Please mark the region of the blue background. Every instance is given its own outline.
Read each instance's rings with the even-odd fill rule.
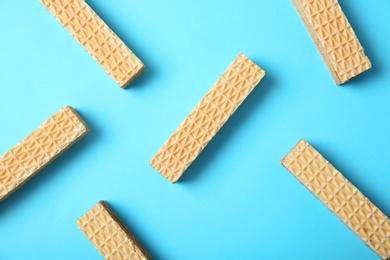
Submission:
[[[201,0],[148,0],[89,0],[89,4],[146,65],[146,71],[126,90],[121,90],[37,0],[0,0],[0,154],[5,152],[65,104],[75,107],[91,128],[91,133],[0,205],[0,259],[100,259],[100,255],[73,223],[100,199],[106,200],[151,254],[157,259],[377,259],[374,253],[369,249],[325,207],[280,165],[279,161],[300,138],[305,138],[386,214],[390,216],[389,169],[390,139],[390,33],[389,1],[339,0],[373,65],[373,69],[341,87],[336,86],[290,1],[252,0],[243,1]],[[243,52],[265,70],[267,75],[183,176],[179,183],[172,185],[147,164],[150,159],[232,61],[239,52]]]

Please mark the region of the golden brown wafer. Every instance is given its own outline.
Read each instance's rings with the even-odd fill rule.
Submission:
[[[39,0],[49,11],[96,61],[111,77],[121,88],[125,88],[128,84],[141,74],[144,68],[143,64],[123,42],[102,20],[84,0]]]
[[[77,226],[105,259],[109,259],[116,260],[116,259],[141,260],[152,259],[152,258],[133,235],[125,226],[118,217],[112,210],[106,202],[101,201],[92,208],[75,222]]]
[[[0,202],[6,198],[55,159],[90,131],[84,122],[74,109],[68,106],[65,106],[12,148],[0,157]]]
[[[290,172],[310,191],[323,203],[348,227],[369,247],[379,256],[383,259],[390,258],[390,220],[352,184],[339,172],[320,154],[304,140],[300,140],[296,145],[281,161],[282,165]]]
[[[229,118],[265,75],[263,70],[244,55],[240,53],[233,62],[222,75],[180,125],[150,161],[150,165],[171,182],[175,183],[189,166],[196,158],[213,137]]]
[[[353,30],[342,10],[337,0],[292,0],[294,5],[304,24],[335,81],[337,85],[343,84],[352,78],[371,68],[371,64]]]

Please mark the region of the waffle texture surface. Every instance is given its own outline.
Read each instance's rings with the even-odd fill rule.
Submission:
[[[75,222],[77,226],[105,259],[114,260],[143,260],[152,259],[151,257],[136,239],[122,223],[106,202],[100,201],[85,214]]]
[[[12,148],[0,157],[0,201],[4,199],[11,194],[23,184],[35,175],[48,164],[81,138],[88,133],[89,129],[75,110],[68,106],[65,106]]]
[[[120,87],[124,88],[140,74],[144,68],[143,64],[123,42],[102,20],[84,0],[39,0],[46,8],[65,28],[108,74]]]
[[[243,54],[240,53],[233,62],[195,107],[164,144],[151,160],[149,164],[167,179],[173,183],[177,181],[188,167],[196,158],[213,137],[229,118],[265,75],[264,71]]]
[[[327,66],[337,84],[342,84],[363,72],[371,68],[371,64],[353,30],[342,10],[337,0],[293,0],[293,3]]]
[[[390,220],[352,184],[338,171],[319,153],[308,143],[304,140],[300,140],[292,150],[281,161],[283,166],[289,171],[310,191],[322,202],[347,226],[369,247],[379,256],[383,259],[390,258]]]

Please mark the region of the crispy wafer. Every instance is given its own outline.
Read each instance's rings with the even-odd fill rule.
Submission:
[[[102,20],[84,0],[39,0],[49,11],[96,61],[111,77],[121,88],[124,88],[140,74],[141,74],[144,68],[143,64],[123,42]]]
[[[75,222],[77,226],[105,259],[109,259],[114,260],[118,259],[139,260],[143,260],[152,259],[152,258],[133,235],[125,226],[105,201],[101,201],[92,208]]]
[[[282,165],[289,171],[310,191],[323,203],[348,227],[369,247],[379,256],[383,259],[390,258],[390,220],[352,184],[339,172],[320,154],[304,140],[300,140],[296,145],[281,161]]]
[[[344,83],[363,72],[371,68],[371,64],[353,30],[342,10],[337,0],[292,0],[295,7],[323,59],[336,83],[339,85]]]
[[[229,118],[265,75],[263,70],[244,55],[240,53],[233,62],[222,75],[195,107],[150,161],[150,165],[171,182],[175,183],[189,166],[196,158],[213,137]]]
[[[68,106],[65,106],[12,148],[0,157],[0,201],[5,199],[27,181],[34,176],[51,162],[88,133],[89,129],[74,109]]]

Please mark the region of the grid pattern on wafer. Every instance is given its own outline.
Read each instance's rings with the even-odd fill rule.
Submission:
[[[143,71],[144,65],[123,42],[102,20],[84,0],[39,0],[49,11],[68,31],[84,48],[95,60],[112,78],[120,87],[124,88],[132,81]]]
[[[344,14],[337,0],[292,0],[295,6],[311,36],[337,84],[342,84],[361,73],[371,68],[371,64],[364,51],[351,26]]]
[[[339,172],[320,154],[311,146],[305,140],[301,140],[286,156],[282,161],[282,165],[288,170],[310,191],[322,202],[369,247],[378,255],[384,259],[390,257],[390,220],[352,184]]]
[[[186,119],[184,120],[150,161],[150,165],[171,182],[176,182],[184,172],[200,153],[218,131],[255,87],[264,76],[265,72],[243,54],[239,54],[233,62],[190,113]]]
[[[150,256],[125,226],[121,222],[105,201],[101,201],[75,222],[77,226],[105,259],[115,260],[119,259],[124,260],[141,260],[152,259]]]
[[[25,182],[32,177],[59,155],[87,133],[89,130],[77,113],[71,107],[65,106],[12,148],[0,157],[0,201],[4,199],[8,196]]]

